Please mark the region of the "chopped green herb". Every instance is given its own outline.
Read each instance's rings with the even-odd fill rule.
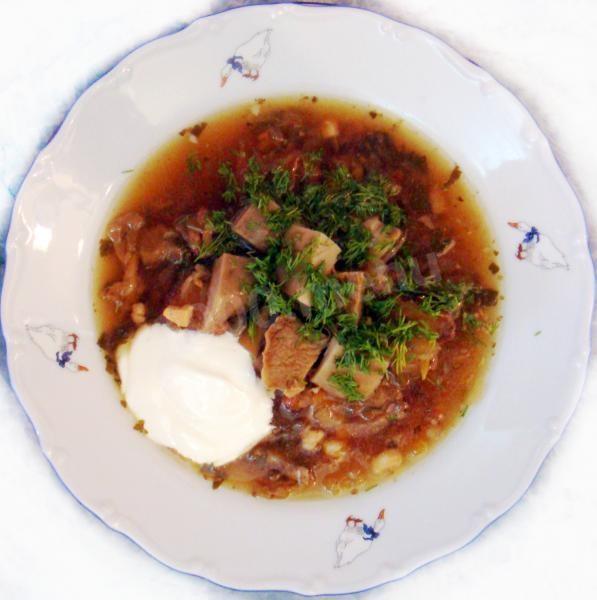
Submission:
[[[472,294],[475,286],[468,282],[454,282],[433,277],[423,277],[412,257],[407,256],[396,261],[396,269],[401,275],[397,285],[397,291],[401,295],[418,302],[421,310],[433,316],[437,316],[442,313],[455,311],[462,306],[472,300]]]
[[[403,221],[403,212],[394,200],[399,191],[396,185],[386,178],[379,175],[373,175],[363,182],[356,181],[346,168],[341,166],[327,173],[323,181],[316,183],[307,183],[322,158],[322,152],[308,153],[304,159],[305,177],[293,186],[290,171],[279,166],[269,172],[264,171],[254,156],[249,159],[241,187],[235,179],[229,164],[225,163],[220,168],[220,174],[225,180],[227,186],[223,196],[228,202],[237,199],[240,194],[268,216],[268,225],[273,231],[280,233],[299,220],[334,239],[342,249],[342,259],[346,267],[358,267],[367,260],[370,248],[371,234],[362,224],[363,219],[377,215],[386,226],[396,227]],[[273,200],[281,209],[275,212],[267,210]]]
[[[339,320],[336,337],[344,349],[344,353],[340,359],[339,365],[348,368],[356,367],[361,370],[368,370],[370,363],[376,360],[391,360],[396,354],[403,355],[405,344],[416,336],[421,335],[434,337],[433,333],[426,329],[417,321],[408,319],[401,314],[394,319],[380,322],[371,318],[364,318],[357,323],[354,315],[347,315]]]
[[[257,322],[258,314],[256,310],[251,310],[248,315],[247,322],[247,332],[250,339],[254,342],[257,338],[257,332],[258,334],[257,326]]]
[[[542,332],[543,331],[539,330],[535,332],[534,335],[535,336],[539,336]]]
[[[329,380],[332,385],[342,392],[348,401],[354,402],[363,400],[363,396],[359,389],[358,384],[352,374],[348,372],[337,372],[330,377]]]
[[[460,412],[460,416],[463,417],[467,414],[469,407],[468,403],[467,405],[464,405]]]
[[[488,323],[487,330],[490,336],[494,336],[497,331],[498,330],[500,321],[501,321],[501,316],[496,319]]]
[[[240,190],[239,186],[231,166],[227,161],[220,164],[217,172],[224,181],[226,188],[221,197],[228,203],[232,203],[236,201],[238,195]]]
[[[320,269],[308,264],[304,267],[305,275],[305,288],[311,293],[311,305],[307,311],[307,319],[302,328],[303,332],[309,335],[318,334],[325,330],[333,330],[338,317],[344,314],[351,295],[354,291],[354,284],[348,281],[342,282],[332,276],[325,276]]]
[[[483,322],[478,319],[474,313],[464,311],[462,315],[462,321],[464,329],[472,330],[477,329],[483,325]]]
[[[342,259],[348,268],[357,268],[363,264],[369,258],[372,235],[370,231],[360,222],[354,221],[349,224],[342,244]]]
[[[404,246],[395,262],[397,276],[393,295],[382,296],[367,292],[360,319],[346,311],[355,285],[341,281],[309,263],[310,247],[298,253],[285,243],[283,233],[296,222],[324,233],[341,247],[339,270],[358,269],[370,259],[373,235],[362,222],[376,215],[387,229],[403,226],[404,215],[396,200],[400,190],[392,181],[378,174],[370,174],[362,181],[356,180],[344,165],[326,171],[323,167],[323,151],[303,155],[304,176],[297,180],[289,170],[279,166],[266,171],[255,157],[249,157],[243,178],[236,178],[230,164],[224,162],[218,171],[225,183],[224,199],[228,202],[240,202],[255,205],[262,213],[273,236],[266,250],[254,257],[248,268],[253,276],[252,293],[257,311],[265,306],[270,316],[299,313],[302,323],[300,333],[309,337],[323,334],[337,339],[344,349],[333,382],[349,400],[357,400],[359,393],[353,375],[356,370],[368,371],[373,360],[393,364],[398,373],[408,364],[410,342],[415,338],[423,338],[434,342],[438,335],[422,322],[406,317],[399,308],[402,300],[412,300],[420,310],[434,317],[462,310],[462,325],[467,330],[486,325],[478,316],[478,288],[467,282],[454,282],[423,275]],[[235,247],[238,243],[223,212],[215,211],[210,218],[213,234],[212,239],[201,255],[212,256]],[[301,282],[301,293],[309,293],[310,307],[301,306],[296,296],[286,294],[286,284],[294,278]],[[249,335],[255,335],[255,322],[249,317]],[[427,202],[427,190],[421,187],[420,192]],[[278,208],[270,210],[274,201]],[[417,194],[416,184],[411,192]]]
[[[301,216],[301,209],[297,206],[290,206],[286,205],[275,211],[269,211],[266,217],[267,224],[269,228],[273,233],[280,234],[284,232],[294,223],[300,220]]]
[[[289,193],[291,184],[290,173],[289,171],[279,167],[273,171],[272,176],[272,191],[275,198],[280,198]]]
[[[249,271],[252,273],[254,280],[252,291],[257,302],[266,307],[270,315],[287,314],[291,314],[293,309],[294,299],[287,296],[282,290],[283,284],[277,281],[277,272],[281,263],[285,261],[288,267],[288,254],[282,251],[281,244],[277,242],[270,246],[269,250],[265,256],[255,258],[248,266]]]
[[[234,233],[224,211],[212,211],[208,217],[203,241],[199,249],[196,259],[197,260],[212,256],[216,257],[226,252],[232,252],[239,247],[239,239]]]
[[[201,172],[203,168],[202,159],[196,154],[192,154],[187,157],[186,163],[187,167],[187,171],[191,174],[195,174]]]
[[[424,295],[421,302],[421,309],[430,314],[436,316],[444,312],[453,312],[461,306],[466,296],[473,286],[468,283],[456,283],[448,281],[441,281],[439,282],[431,283],[426,286]]]
[[[251,157],[248,162],[247,170],[244,175],[244,179],[243,192],[247,195],[249,202],[253,204],[263,212],[267,210],[271,201],[273,200],[273,196],[269,192],[268,186],[266,185],[266,178],[262,171],[260,166],[255,157]]]
[[[313,152],[306,153],[303,157],[304,178],[309,179],[315,175],[320,164],[323,156],[323,149],[318,150]]]

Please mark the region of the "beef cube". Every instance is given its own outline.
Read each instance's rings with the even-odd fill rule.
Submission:
[[[393,227],[385,226],[381,220],[377,216],[366,219],[363,223],[364,227],[369,230],[372,235],[372,240],[370,250],[371,257],[385,262],[389,261],[398,251],[405,241],[405,236],[401,229]]]
[[[341,250],[331,238],[320,232],[295,224],[290,227],[286,233],[285,240],[296,252],[305,252],[305,260],[315,267],[321,266],[323,274],[329,274],[333,269]],[[291,296],[296,295],[301,303],[307,306],[311,306],[312,300],[310,291],[304,289],[304,278],[300,273],[283,275],[289,278],[284,287],[285,293]]]
[[[208,297],[203,326],[206,331],[213,333],[222,333],[227,330],[227,321],[235,315],[244,315],[248,309],[250,298],[250,287],[253,282],[253,278],[247,267],[250,261],[248,258],[225,253],[215,261],[208,292]]]
[[[346,309],[360,319],[362,311],[363,297],[366,281],[366,276],[364,272],[358,271],[354,271],[352,272],[343,272],[337,273],[336,278],[342,282],[349,282],[353,284],[353,290],[349,298]]]
[[[341,251],[340,247],[330,238],[321,232],[307,228],[303,226],[294,224],[290,227],[286,233],[285,238],[291,247],[297,252],[307,251],[306,260],[315,267],[322,265],[322,270],[324,274],[329,274],[333,269],[337,259]]]
[[[358,390],[363,400],[370,396],[377,388],[381,382],[388,368],[389,361],[385,360],[377,360],[371,361],[368,370],[352,369],[347,369],[342,367],[338,367],[337,362],[344,354],[344,349],[336,339],[332,339],[328,346],[325,354],[316,372],[311,378],[311,382],[331,394],[341,398],[346,398],[346,395],[334,381],[332,377],[340,375],[350,375],[354,379]]]
[[[272,237],[272,233],[267,224],[266,216],[255,205],[250,205],[241,211],[232,224],[233,231],[257,249],[263,252],[267,248],[269,241]],[[269,212],[274,212],[280,209],[278,204],[272,201],[268,207]]]
[[[293,397],[302,391],[306,385],[305,378],[327,343],[327,339],[323,336],[315,340],[307,339],[299,333],[300,323],[294,316],[279,316],[265,333],[265,348],[263,354],[263,365],[261,377],[266,387],[279,390],[289,397]]]

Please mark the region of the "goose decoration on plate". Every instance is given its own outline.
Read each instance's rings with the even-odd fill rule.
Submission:
[[[562,268],[569,269],[568,264],[564,255],[546,235],[539,231],[536,227],[523,222],[508,222],[509,225],[523,233],[523,240],[517,245],[516,258],[519,260],[525,260],[538,267],[549,270],[557,268]]]
[[[234,70],[244,77],[254,81],[259,78],[261,69],[265,63],[270,53],[270,41],[271,29],[266,29],[255,34],[248,40],[237,47],[232,56],[228,58],[220,73],[221,77],[220,86],[224,87]]]
[[[373,542],[379,537],[381,532],[385,525],[385,509],[381,509],[375,521],[372,526],[367,524],[361,519],[351,515],[346,519],[344,528],[337,540],[336,545],[336,551],[337,557],[335,566],[338,568],[352,563],[356,558],[369,550]]]
[[[59,367],[73,372],[88,371],[87,367],[73,361],[73,356],[77,349],[79,336],[74,333],[68,333],[61,329],[49,325],[45,325],[34,327],[27,324],[26,328],[29,335],[34,344],[39,348],[46,358],[56,363]]]

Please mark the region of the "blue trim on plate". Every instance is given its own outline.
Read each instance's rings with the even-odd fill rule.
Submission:
[[[6,230],[1,235],[0,280],[2,293],[4,289],[4,279],[7,237],[12,221],[17,196],[39,155],[50,143],[61,128],[72,109],[83,93],[92,87],[95,83],[117,67],[126,58],[137,50],[153,42],[175,34],[196,22],[213,16],[252,6],[295,5],[327,8],[331,10],[338,8],[349,8],[381,16],[400,24],[422,32],[439,40],[461,57],[479,68],[510,93],[525,111],[547,141],[557,166],[570,187],[578,203],[585,228],[588,252],[594,267],[597,268],[592,256],[589,243],[590,235],[583,207],[575,188],[571,183],[547,136],[543,131],[526,105],[514,94],[510,88],[485,70],[478,63],[462,54],[437,35],[422,28],[370,9],[341,2],[330,4],[315,2],[274,1],[267,3],[258,2],[225,8],[169,29],[154,38],[146,41],[121,54],[103,71],[97,73],[86,87],[80,89],[59,123],[52,128],[44,141],[38,147],[37,153],[13,190],[7,189],[14,200]],[[167,564],[155,556],[127,534],[112,527],[76,496],[63,480],[55,467],[43,450],[35,425],[20,399],[14,387],[7,364],[6,344],[2,325],[0,320],[0,369],[12,388],[14,395],[31,425],[43,455],[61,484],[80,506],[113,531],[121,535],[159,563],[176,572],[210,582],[226,590],[251,593],[284,593],[307,597],[323,595],[334,597],[367,592],[401,580],[405,577],[474,543],[486,530],[511,511],[522,499],[533,485],[545,463],[566,430],[582,396],[582,389],[573,409],[556,441],[545,455],[526,489],[499,515],[492,520],[467,542],[460,546],[426,562],[413,569],[406,574],[357,591],[327,594],[307,594],[290,590],[265,589],[251,590],[231,587],[197,574],[184,571]],[[595,274],[593,274],[593,304],[591,320],[595,317]],[[592,355],[592,337],[589,329],[589,356]],[[584,374],[583,388],[586,381],[588,358]]]

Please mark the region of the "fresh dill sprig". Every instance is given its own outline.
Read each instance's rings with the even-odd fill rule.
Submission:
[[[258,330],[257,322],[258,318],[258,312],[255,310],[249,310],[247,318],[247,333],[249,337],[254,343],[257,338]]]
[[[282,251],[280,242],[276,242],[270,246],[269,251],[262,257],[255,257],[247,267],[253,276],[254,281],[251,292],[258,303],[266,307],[270,315],[284,315],[291,314],[293,310],[294,299],[287,296],[283,291],[283,283],[278,282],[278,269],[283,261],[287,261],[287,267],[289,264],[288,260],[293,260],[287,253]]]
[[[323,156],[323,149],[319,149],[319,150],[311,152],[306,153],[303,157],[303,161],[304,178],[308,179],[316,175],[319,166],[320,166]]]
[[[347,268],[357,268],[367,261],[369,257],[371,248],[372,234],[361,222],[353,221],[348,225],[344,239],[340,242],[342,250],[341,257]]]
[[[203,164],[201,159],[198,154],[195,153],[188,156],[186,160],[186,164],[189,174],[193,174],[201,172],[203,168]]]
[[[303,271],[305,289],[310,293],[311,306],[305,311],[305,322],[300,331],[308,335],[317,335],[322,332],[334,331],[339,316],[345,314],[350,297],[354,292],[354,284],[349,281],[340,282],[336,277],[326,275],[322,272],[321,267],[314,267],[309,264],[305,264]]]
[[[267,211],[271,202],[274,198],[270,193],[269,186],[266,185],[266,176],[262,171],[260,165],[255,157],[251,157],[248,162],[247,168],[244,177],[244,182],[242,190],[247,197],[248,201],[253,204],[262,212]]]
[[[466,303],[472,300],[475,287],[471,282],[455,282],[448,280],[439,279],[433,276],[423,277],[418,269],[414,260],[411,256],[407,256],[396,262],[397,270],[401,275],[397,284],[398,295],[415,300],[422,311],[433,316],[437,316],[443,313],[450,313],[456,311]]]
[[[207,218],[203,241],[199,248],[196,260],[198,260],[209,257],[216,257],[227,252],[232,252],[239,247],[239,239],[233,231],[224,211],[212,211]]]
[[[305,174],[302,179],[294,182],[290,171],[280,166],[266,172],[254,156],[249,159],[240,185],[235,177],[229,163],[223,163],[218,171],[225,181],[226,188],[223,194],[224,199],[229,202],[241,199],[258,207],[267,218],[268,226],[276,233],[283,233],[293,222],[301,222],[333,238],[342,247],[342,261],[347,268],[359,267],[368,259],[372,237],[361,221],[372,216],[378,216],[386,226],[397,227],[403,222],[403,213],[395,200],[399,189],[390,180],[380,175],[372,175],[363,181],[357,181],[344,166],[339,166],[327,172],[320,182],[309,182],[310,177],[322,162],[322,152],[306,154],[303,160]],[[272,202],[278,204],[279,210],[269,210]]]
[[[467,311],[463,311],[462,316],[462,320],[463,328],[469,330],[473,330],[477,329],[483,325],[483,322],[479,320],[475,314]]]
[[[229,162],[222,162],[218,169],[218,173],[225,183],[225,189],[222,195],[223,200],[230,204],[237,200],[240,188],[231,166]]]
[[[429,283],[424,289],[420,305],[421,310],[431,315],[436,316],[442,313],[449,312],[453,312],[462,306],[473,286],[467,282],[459,282],[457,283],[444,280]]]
[[[423,328],[419,322],[407,318],[402,314],[392,320],[383,322],[375,321],[371,318],[362,320],[358,323],[351,322],[345,319],[338,330],[337,339],[344,349],[344,353],[338,362],[339,366],[367,371],[372,361],[390,361],[401,345],[405,344],[416,336],[424,333]]]
[[[340,391],[342,392],[346,399],[351,402],[363,401],[363,395],[360,390],[357,382],[353,374],[347,371],[335,372],[329,379],[330,383]]]

